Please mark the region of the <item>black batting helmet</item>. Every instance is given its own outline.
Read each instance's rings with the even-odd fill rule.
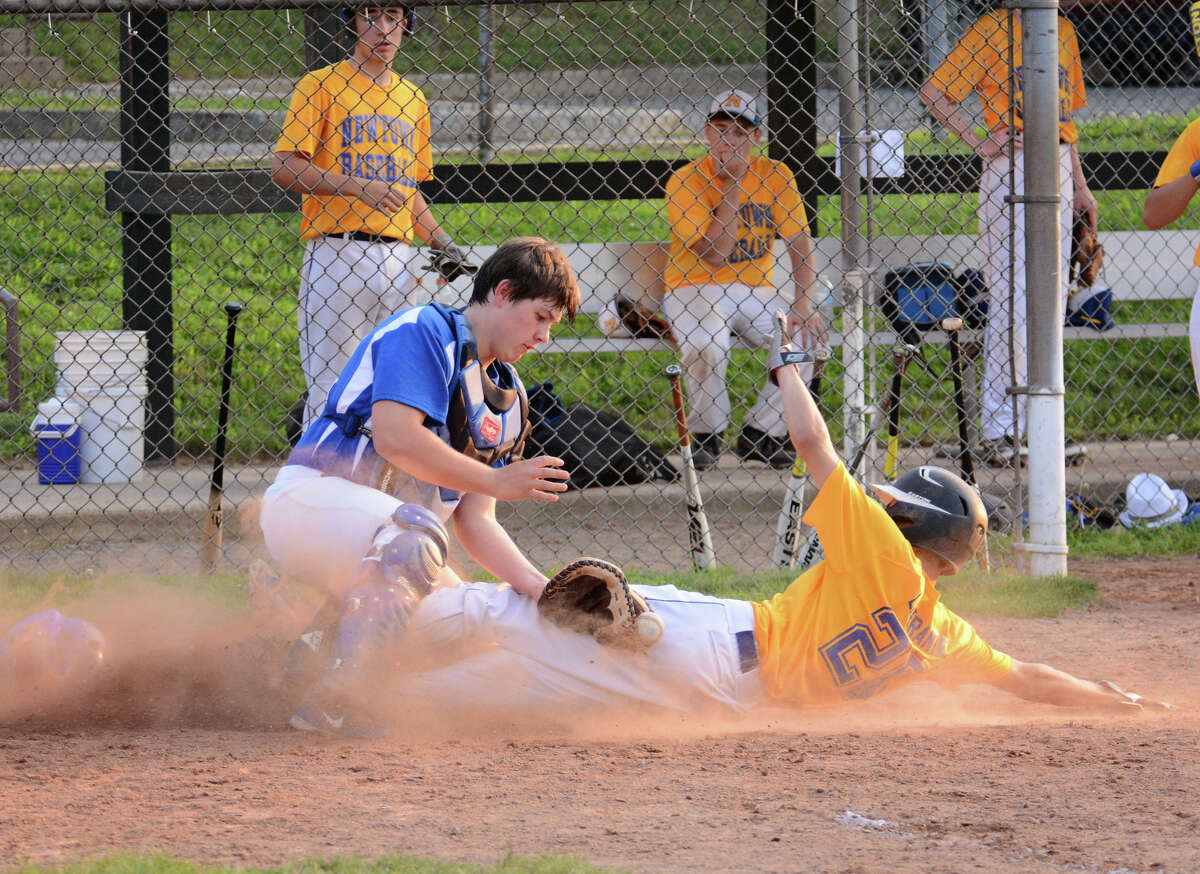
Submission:
[[[977,490],[955,474],[935,466],[922,466],[908,472],[891,484],[873,484],[889,515],[909,542],[942,558],[958,570],[983,547],[988,529],[988,520],[984,504]]]
[[[406,37],[412,34],[416,26],[416,12],[414,7],[407,4],[388,4],[381,2],[373,4],[366,4],[342,7],[341,14],[349,29],[351,36],[355,35],[354,19],[356,14],[359,10],[377,8],[391,8],[396,5],[404,10],[402,32]]]

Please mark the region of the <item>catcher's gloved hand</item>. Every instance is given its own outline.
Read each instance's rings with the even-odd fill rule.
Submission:
[[[469,262],[465,253],[455,243],[447,243],[439,250],[434,251],[429,263],[425,265],[425,270],[436,270],[446,282],[450,282],[462,276],[474,276],[478,270],[478,266]]]
[[[776,310],[774,318],[774,330],[768,353],[767,365],[768,375],[772,384],[778,385],[777,372],[781,367],[808,362],[813,362],[816,356],[812,352],[796,349],[786,339],[786,317],[783,312]]]
[[[1174,706],[1166,702],[1153,701],[1146,699],[1142,696],[1135,693],[1127,692],[1111,681],[1101,681],[1100,685],[1117,696],[1113,701],[1113,707],[1124,712],[1130,712],[1146,710],[1173,710]]]
[[[621,570],[611,563],[596,558],[581,558],[567,565],[549,581],[537,603],[540,614],[561,627],[580,633],[592,634],[599,643],[620,648],[639,650],[647,649],[660,639],[665,627],[661,618],[654,613],[644,599],[629,587]]]
[[[1086,214],[1080,213],[1075,216],[1073,227],[1070,266],[1070,281],[1080,288],[1090,288],[1096,281],[1104,260],[1104,250],[1098,239],[1097,229],[1090,221]]]

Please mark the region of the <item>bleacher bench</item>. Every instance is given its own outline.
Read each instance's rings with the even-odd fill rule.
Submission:
[[[1187,230],[1105,232],[1100,236],[1107,255],[1100,283],[1112,288],[1114,302],[1188,300],[1195,294],[1200,272],[1191,262],[1200,233]],[[666,244],[653,242],[563,244],[576,273],[582,297],[581,312],[594,315],[619,292],[657,309],[663,295],[661,272],[666,256]],[[945,260],[959,268],[979,267],[982,259],[975,234],[885,237],[870,239],[873,281],[870,289],[877,289],[884,271],[912,262]],[[671,346],[660,340],[599,337],[574,337],[559,328],[552,340],[539,351],[543,354],[618,352],[669,350]],[[1085,327],[1063,328],[1065,340],[1166,338],[1188,336],[1187,320],[1163,323],[1119,323],[1106,333]],[[813,252],[814,270],[837,290],[840,275],[841,241],[835,237],[818,237]],[[435,274],[423,273],[418,298],[462,303],[470,288],[450,289],[438,285]],[[776,241],[774,283],[789,300],[792,290],[788,258],[782,241]],[[891,330],[875,330],[867,339],[874,346],[891,346],[897,339]],[[471,256],[478,264],[496,250],[495,246],[470,247]],[[926,335],[930,343],[944,340],[938,331]],[[831,331],[831,346],[841,345],[841,335]]]

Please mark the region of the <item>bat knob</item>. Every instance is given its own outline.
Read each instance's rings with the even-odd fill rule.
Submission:
[[[225,311],[228,315],[233,316],[240,314],[244,307],[239,303],[233,302],[225,303]]]
[[[677,364],[671,364],[665,367],[664,373],[667,377],[672,378],[680,376],[682,371],[680,366]]]
[[[962,319],[958,317],[946,317],[941,322],[941,326],[943,330],[948,332],[961,330],[964,324]]]

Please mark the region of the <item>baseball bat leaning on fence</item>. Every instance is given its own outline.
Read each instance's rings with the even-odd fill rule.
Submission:
[[[226,449],[226,436],[228,424],[237,319],[243,308],[239,303],[229,302],[224,306],[227,318],[216,436],[214,443],[213,464],[202,552],[202,557],[205,571],[209,573],[214,571],[222,551],[223,527],[223,479]]]
[[[963,355],[959,332],[963,326],[963,319],[956,317],[949,317],[942,320],[941,327],[947,335],[950,355],[951,371],[957,420],[959,441],[959,461],[963,477],[968,483],[975,485],[974,465],[969,443],[969,435],[964,384]]]
[[[775,530],[775,539],[772,555],[772,566],[776,568],[792,567],[796,563],[800,522],[804,511],[807,476],[806,462],[798,455],[792,467]],[[809,384],[809,391],[815,403],[820,406],[819,398],[824,366],[830,358],[830,349],[822,348],[815,351],[813,363],[813,374]]]
[[[978,489],[975,476],[973,459],[970,447],[964,384],[963,354],[959,332],[963,327],[963,319],[956,317],[946,317],[940,325],[947,335],[950,354],[952,378],[959,436],[959,460],[963,478],[970,484]],[[986,573],[990,573],[990,553],[986,537],[982,551],[977,558],[982,570]]]
[[[666,367],[665,374],[669,379],[683,465],[683,475],[688,518],[689,541],[693,567],[697,570],[708,570],[715,567],[715,556],[710,529],[702,504],[698,479],[692,455],[681,386],[681,369],[679,365],[673,364]]]
[[[899,419],[901,403],[901,393],[905,372],[910,361],[918,352],[917,347],[907,342],[894,347],[892,355],[894,370],[888,396],[885,402],[888,422],[888,438],[884,471],[885,479],[892,481],[898,476],[899,454]],[[855,472],[857,464],[850,465],[851,474]]]

